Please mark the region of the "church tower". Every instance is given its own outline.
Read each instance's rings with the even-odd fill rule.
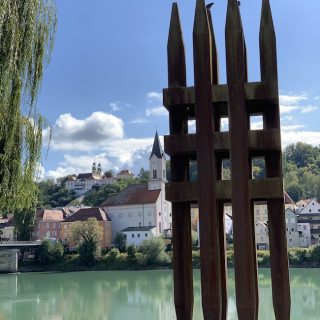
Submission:
[[[152,150],[149,159],[149,169],[150,175],[148,183],[148,188],[149,190],[153,190],[162,189],[167,181],[166,178],[166,158],[161,145],[158,134],[156,131]]]
[[[97,171],[96,164],[97,163],[93,162],[92,169],[92,175],[95,176],[97,175]]]

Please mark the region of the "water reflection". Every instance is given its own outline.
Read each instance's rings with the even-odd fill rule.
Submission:
[[[129,318],[131,320],[139,319],[144,320],[166,320],[175,319],[172,292],[172,275],[170,271],[116,272],[96,272],[41,274],[5,275],[0,276],[0,320],[26,320],[31,319],[38,320],[89,320],[121,320]],[[291,273],[292,305],[292,320],[304,319],[308,320],[319,319],[320,309],[319,299],[320,295],[320,269],[293,269]],[[270,320],[274,319],[272,311],[272,300],[270,274],[270,270],[259,270],[260,313],[259,320]],[[233,320],[237,319],[235,303],[234,276],[233,271],[229,271],[229,283],[228,287],[229,297],[228,319]],[[195,293],[194,320],[203,320],[201,312],[200,279],[199,271],[195,271],[194,289]]]

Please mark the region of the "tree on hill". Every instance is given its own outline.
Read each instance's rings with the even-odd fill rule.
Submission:
[[[285,189],[294,201],[296,201],[302,198],[312,198],[316,197],[320,201],[320,147],[314,147],[306,143],[298,142],[299,143],[288,145],[283,152],[284,157],[283,166]]]
[[[105,201],[110,194],[116,193],[120,191],[120,187],[116,184],[109,184],[98,188],[94,188],[85,194],[83,201],[83,204],[88,206],[97,207],[104,201]]]
[[[67,205],[76,198],[75,192],[67,189],[62,185],[55,183],[55,181],[51,179],[47,179],[38,183],[38,190],[39,188],[38,196],[38,200],[37,207],[47,208],[62,207]]]
[[[54,0],[30,0],[26,1],[16,0],[0,0],[0,54],[1,58],[0,69],[0,209],[30,208],[35,206],[37,189],[34,181],[39,162],[42,142],[42,135],[43,119],[37,110],[36,105],[37,97],[42,80],[44,67],[48,63],[53,46],[57,20]]]

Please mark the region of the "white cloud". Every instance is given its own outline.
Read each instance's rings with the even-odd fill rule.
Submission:
[[[280,105],[280,113],[282,114],[289,113],[295,110],[299,109],[299,106],[289,105]]]
[[[310,105],[306,106],[301,107],[301,111],[299,111],[303,114],[310,113],[318,109],[318,107]]]
[[[282,133],[282,145],[284,146],[301,141],[302,141],[315,146],[318,146],[320,141],[320,132],[314,131],[298,131],[294,130],[290,131],[283,130]]]
[[[149,122],[146,118],[138,118],[140,117],[136,118],[130,121],[131,124],[145,124]]]
[[[294,105],[298,105],[303,101],[308,100],[308,97],[306,93],[301,93],[303,94],[295,95],[279,95],[279,100],[281,105],[290,106]]]
[[[157,103],[162,102],[162,93],[158,92],[148,92],[146,96],[148,103],[157,102]]]
[[[162,106],[158,106],[160,107],[148,108],[146,109],[146,113],[147,117],[154,116],[166,116],[168,115],[168,111]]]
[[[293,124],[291,125],[285,125],[281,126],[281,130],[284,131],[292,131],[304,128],[306,126],[297,124]]]
[[[123,120],[111,114],[101,112],[95,112],[85,119],[78,119],[74,117],[69,113],[60,115],[52,129],[52,134],[50,146],[55,150],[71,150],[75,151],[77,150],[86,151],[98,149],[110,140],[123,138],[124,134],[123,125],[124,127]],[[45,142],[48,142],[50,135],[50,128],[43,129],[43,137]]]
[[[63,159],[55,170],[49,170],[46,175],[48,177],[55,178],[53,179],[71,174],[76,174],[86,172],[91,172],[92,162],[101,163],[102,169],[104,171],[111,169],[117,172],[121,168],[130,168],[137,171],[142,167],[147,168],[149,164],[148,162],[153,142],[153,138],[138,139],[132,138],[127,139],[119,139],[112,141],[110,141],[104,146],[103,151],[98,154],[65,154]],[[163,143],[163,137],[160,138]]]
[[[111,109],[112,112],[116,112],[122,109],[120,107],[119,104],[120,103],[115,102],[111,102],[109,105]]]

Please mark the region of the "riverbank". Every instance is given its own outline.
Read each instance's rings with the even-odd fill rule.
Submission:
[[[27,262],[19,263],[19,272],[62,272],[85,271],[119,270],[124,270],[128,271],[133,270],[139,270],[172,269],[172,252],[169,252],[160,259],[149,260],[145,255],[137,253],[132,257],[126,253],[108,254],[102,256],[93,264],[89,266],[81,265],[78,254],[65,254],[60,260],[53,263],[41,264],[33,262]],[[297,248],[288,250],[289,261],[290,268],[320,268],[320,246],[315,246],[308,249]],[[270,267],[270,255],[269,251],[257,251],[257,260],[259,268],[266,268]],[[200,268],[200,250],[195,250],[192,254],[192,262],[194,270]],[[234,251],[229,249],[227,252],[227,264],[228,268],[234,268]]]

